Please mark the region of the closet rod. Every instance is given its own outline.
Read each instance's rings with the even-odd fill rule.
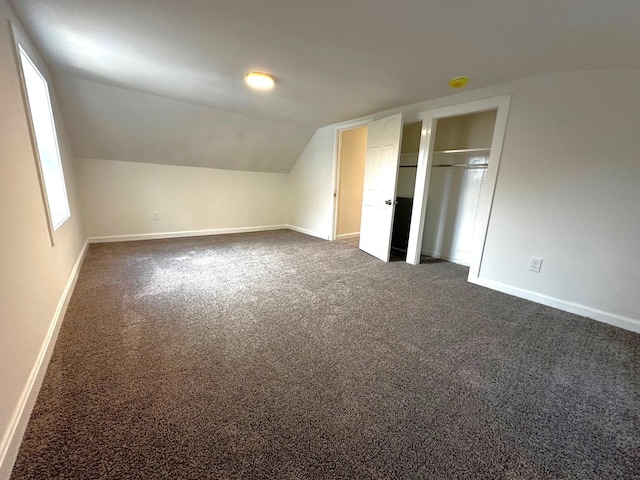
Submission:
[[[432,167],[455,167],[474,168],[481,168],[488,167],[488,163],[484,163],[482,164],[450,164],[432,165]]]

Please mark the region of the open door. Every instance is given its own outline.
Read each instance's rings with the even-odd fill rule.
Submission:
[[[400,146],[402,131],[402,113],[371,122],[368,129],[367,154],[365,169],[362,215],[360,231],[360,249],[386,262],[389,262],[392,232]]]

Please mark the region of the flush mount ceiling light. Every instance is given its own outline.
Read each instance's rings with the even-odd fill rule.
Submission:
[[[245,80],[248,85],[252,88],[265,91],[270,90],[274,87],[275,83],[274,79],[272,76],[262,72],[250,72],[245,75]]]
[[[455,77],[449,80],[449,84],[452,88],[457,89],[464,87],[468,82],[469,78],[464,76],[459,76],[461,77]]]

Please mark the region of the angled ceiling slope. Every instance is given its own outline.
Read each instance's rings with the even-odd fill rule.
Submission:
[[[70,130],[83,130],[72,137],[87,138],[89,116],[98,124],[137,116],[139,120],[120,133],[130,149],[107,145],[113,138],[92,129],[92,142],[71,140],[77,156],[108,156],[123,160],[189,164],[268,171],[287,171],[316,127],[378,111],[450,94],[446,80],[460,74],[471,76],[470,89],[547,72],[567,70],[640,68],[640,3],[636,0],[605,2],[598,0],[542,0],[538,1],[488,0],[483,2],[356,0],[305,2],[297,0],[258,1],[210,0],[110,0],[9,0],[56,75],[63,111]],[[146,129],[139,142],[155,127],[147,121],[164,111],[168,118],[159,122],[173,132],[175,145],[147,151],[124,138]],[[277,77],[276,89],[270,93],[257,93],[248,89],[242,79],[249,70],[267,71]],[[188,148],[194,134],[209,137],[207,142]],[[196,134],[190,129],[199,116],[208,117]],[[171,114],[183,118],[193,116],[187,121],[172,121]],[[275,145],[292,139],[289,149]],[[112,111],[118,105],[128,106],[129,111]],[[165,112],[168,100],[175,102]],[[87,105],[87,97],[98,96]]]

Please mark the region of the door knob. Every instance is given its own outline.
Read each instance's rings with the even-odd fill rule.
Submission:
[[[386,205],[390,205],[392,204],[392,200],[386,200],[385,203]]]

